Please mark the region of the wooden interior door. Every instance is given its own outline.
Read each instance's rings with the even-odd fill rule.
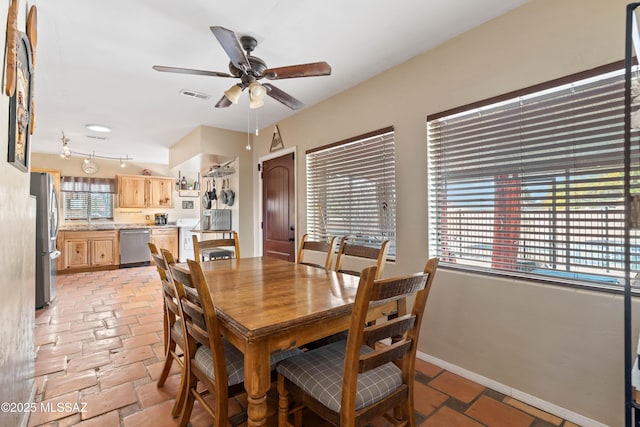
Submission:
[[[295,261],[295,187],[294,164],[294,152],[280,157],[265,161],[262,166],[262,189],[263,199],[262,203],[263,233],[263,255],[293,262]]]

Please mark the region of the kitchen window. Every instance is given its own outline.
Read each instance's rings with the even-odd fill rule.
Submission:
[[[64,220],[82,220],[113,219],[113,195],[115,192],[115,179],[77,177],[63,176],[61,180],[61,186],[62,200],[64,215]]]
[[[330,236],[349,236],[352,243],[379,247],[384,240],[389,240],[388,259],[395,259],[396,247],[395,239],[396,233],[395,150],[394,132],[393,127],[389,127],[325,146],[306,151],[307,183],[307,232],[313,240],[325,241]]]
[[[625,275],[624,136],[624,73],[609,66],[540,87],[465,108],[428,117],[429,211],[429,243],[431,255],[439,257],[443,266],[481,272],[497,273],[567,284],[586,285],[598,288],[620,288]],[[639,162],[638,130],[632,130],[632,191],[640,191],[637,178]],[[640,249],[636,230],[631,230],[631,278],[640,271]]]

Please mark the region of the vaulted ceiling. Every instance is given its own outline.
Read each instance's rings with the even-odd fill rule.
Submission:
[[[31,139],[33,152],[61,153],[61,132],[65,132],[72,150],[116,157],[128,155],[137,160],[153,163],[168,163],[168,148],[194,128],[203,125],[246,132],[248,120],[254,125],[257,116],[259,127],[265,127],[296,113],[273,99],[266,98],[264,106],[249,113],[247,91],[243,93],[238,104],[223,108],[213,108],[221,96],[238,79],[158,72],[152,69],[153,64],[229,73],[229,58],[210,30],[210,26],[221,26],[235,31],[238,36],[247,34],[256,38],[259,44],[252,54],[263,59],[271,68],[326,60],[333,68],[330,76],[276,80],[269,82],[300,100],[307,108],[438,45],[453,37],[523,4],[527,0],[347,0],[302,1],[298,0],[224,1],[198,0],[58,0],[36,2],[38,10],[38,32],[34,88],[36,115],[35,132]],[[107,135],[85,129],[89,123],[105,124],[113,129]],[[182,89],[210,95],[206,100],[180,95]]]

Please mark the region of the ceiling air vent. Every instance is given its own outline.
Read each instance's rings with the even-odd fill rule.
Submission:
[[[100,140],[107,140],[107,137],[102,136],[88,135],[87,134],[87,138],[95,139]]]
[[[182,95],[197,98],[203,100],[207,100],[212,96],[207,94],[191,90],[183,89],[179,92]]]

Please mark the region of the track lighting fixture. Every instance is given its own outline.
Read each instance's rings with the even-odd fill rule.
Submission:
[[[108,160],[116,160],[120,161],[120,167],[126,167],[125,161],[130,161],[134,159],[128,156],[129,155],[115,157],[115,156],[96,155],[95,153],[85,153],[74,151],[72,151],[69,145],[70,139],[66,137],[63,130],[61,139],[62,145],[62,152],[60,156],[65,159],[70,159],[73,155],[86,157],[83,161],[84,165],[90,163],[92,158],[96,158]]]

